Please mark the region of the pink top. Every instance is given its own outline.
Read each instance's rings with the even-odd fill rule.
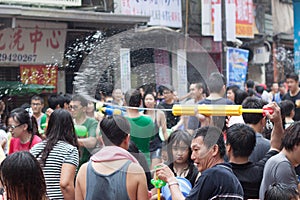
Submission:
[[[28,151],[36,144],[42,141],[42,139],[36,135],[34,135],[34,137],[30,146],[29,147],[30,141],[24,144],[21,143],[19,138],[11,138],[9,149],[9,154],[11,154],[15,152],[22,151]]]

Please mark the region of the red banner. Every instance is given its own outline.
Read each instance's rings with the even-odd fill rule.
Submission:
[[[58,72],[58,68],[57,66],[37,65],[21,65],[20,67],[20,71],[21,79],[22,83],[27,84],[36,84],[53,86],[56,88],[53,91],[54,94],[57,90],[57,82]]]

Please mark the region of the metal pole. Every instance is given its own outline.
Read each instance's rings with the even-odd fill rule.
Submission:
[[[226,34],[227,36],[226,25],[226,0],[221,0],[221,11],[222,33],[222,68],[222,72],[225,78],[227,79],[227,75],[226,62],[226,51],[227,41]]]

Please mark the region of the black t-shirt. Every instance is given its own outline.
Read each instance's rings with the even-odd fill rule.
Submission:
[[[292,96],[291,97],[290,92],[288,92],[283,96],[282,100],[292,100],[290,101],[294,102],[295,106],[295,115],[293,119],[296,121],[299,121],[300,119],[300,106],[298,109],[295,103],[297,101],[295,100],[300,100],[300,91],[296,94],[298,95]]]
[[[241,164],[229,163],[232,165],[232,169],[235,175],[236,175],[242,186],[244,191],[244,195],[245,199],[259,199],[259,191],[261,183],[263,176],[263,172],[265,164],[266,163],[268,159],[277,154],[278,154],[278,151],[274,150],[272,150],[267,152],[263,159],[255,163],[249,162],[245,164]]]
[[[237,178],[234,174],[229,163],[221,163],[210,168],[202,172],[201,176],[199,178],[187,197],[186,200],[201,200],[216,199],[220,200],[222,199],[239,200],[243,200],[244,193],[241,185]]]
[[[178,116],[174,116],[172,112],[173,111],[164,111],[166,116],[167,126],[168,129],[170,129],[177,124],[180,119],[180,117]],[[168,104],[165,102],[161,102],[158,106],[158,108],[171,109],[172,109],[174,104]]]

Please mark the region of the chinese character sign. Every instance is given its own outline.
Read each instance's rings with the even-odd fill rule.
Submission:
[[[300,7],[300,0],[295,0],[294,3],[294,39],[294,61],[295,71],[298,75],[299,77],[300,73],[300,11],[299,13]]]
[[[118,13],[132,15],[137,15],[150,16],[150,22],[147,24],[152,25],[165,26],[169,27],[180,28],[182,27],[181,0],[113,0],[117,7],[114,12]]]
[[[254,17],[253,16],[253,5],[252,0],[235,0],[236,2],[236,35],[239,37],[248,37],[252,38],[254,37],[253,26]]]
[[[0,62],[5,63],[55,63],[60,64],[62,61],[65,49],[66,31],[67,26],[63,23],[59,23],[37,22],[33,21],[17,20],[15,29],[8,28],[0,31]]]
[[[120,51],[120,61],[121,79],[121,90],[124,91],[128,91],[130,88],[131,90],[131,76],[130,59],[130,49],[126,48],[121,48]]]
[[[52,91],[55,93],[57,89],[57,78],[58,70],[57,66],[49,66],[41,65],[43,66],[37,65],[21,65],[20,67],[20,71],[21,79],[22,83],[27,84],[36,84],[53,86],[56,88]]]
[[[236,48],[231,48],[231,47],[227,49],[227,85],[236,85],[240,87],[241,88],[243,88],[246,78],[248,63],[248,58],[249,52],[250,51]]]

